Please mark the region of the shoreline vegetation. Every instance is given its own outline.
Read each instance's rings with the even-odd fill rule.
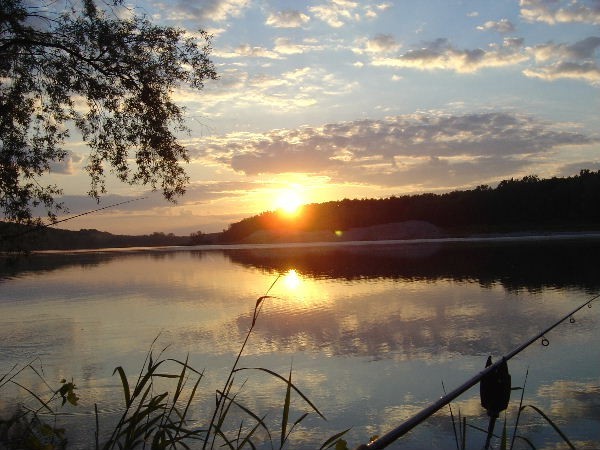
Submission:
[[[270,444],[270,448],[289,448],[296,428],[311,414],[326,420],[324,416],[292,379],[292,367],[286,377],[264,367],[243,367],[241,362],[265,301],[273,298],[269,293],[277,278],[264,295],[257,299],[252,316],[252,320],[230,370],[226,375],[223,387],[216,390],[214,407],[198,418],[192,419],[194,404],[199,401],[200,386],[205,377],[206,369],[197,370],[189,364],[189,353],[184,360],[168,357],[166,353],[168,346],[162,349],[157,348],[158,334],[153,341],[137,376],[127,374],[122,366],[117,366],[112,374],[119,377],[123,394],[123,405],[115,411],[118,420],[112,424],[100,419],[98,404],[94,402],[94,414],[86,416],[95,423],[93,439],[90,435],[87,448],[98,450],[149,448],[154,450],[195,448],[205,450],[226,447],[232,449],[257,448],[257,444]],[[66,403],[76,407],[80,398],[73,380],[62,379],[57,390],[44,377],[43,368],[37,369],[33,361],[23,365],[16,364],[6,373],[0,373],[0,391],[6,387],[15,387],[29,395],[32,402],[18,403],[10,417],[0,416],[0,449],[13,450],[65,450],[69,447],[70,432],[78,433],[78,425],[58,420]],[[245,382],[238,379],[242,375],[249,372],[261,373],[266,378],[270,377],[285,386],[285,395],[280,408],[282,416],[278,419],[268,413],[259,415],[238,396],[244,390]],[[349,450],[341,438],[349,428],[324,438],[318,450],[336,449]],[[42,384],[44,392],[36,392],[35,388],[21,383],[18,375],[27,370],[32,371]]]
[[[563,178],[540,179],[533,174],[518,180],[512,179],[501,181],[495,189],[485,184],[469,190],[438,194],[424,194],[376,199],[347,199],[303,206],[299,214],[293,218],[278,211],[270,211],[230,224],[228,228],[218,233],[204,233],[200,231],[184,236],[157,232],[147,235],[118,235],[93,229],[84,229],[77,231],[0,222],[0,251],[76,250],[114,248],[250,244],[321,243],[372,241],[536,236],[593,235],[600,233],[600,171],[582,170],[579,175]]]

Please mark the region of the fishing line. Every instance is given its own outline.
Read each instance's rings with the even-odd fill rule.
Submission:
[[[132,199],[129,200],[113,204],[93,210],[89,211],[76,215],[54,222],[50,224],[45,225],[45,227],[53,226],[57,224],[83,216],[87,215],[107,209],[125,204],[140,200],[146,199],[148,197],[142,197],[138,198]]]
[[[57,224],[66,222],[80,217],[99,212],[100,211],[115,207],[133,202],[146,199],[148,197],[141,197],[132,199],[116,203],[88,211],[53,222],[46,224],[41,224],[18,233],[11,235],[1,236],[0,234],[0,239],[13,239],[34,232],[57,225]]]

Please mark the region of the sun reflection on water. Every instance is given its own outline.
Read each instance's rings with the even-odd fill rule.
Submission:
[[[299,290],[302,286],[303,282],[301,277],[295,269],[291,269],[283,276],[283,283],[287,289],[295,291]]]
[[[330,295],[329,290],[323,284],[303,275],[301,271],[291,268],[281,275],[278,295],[282,300],[281,307],[289,312],[294,311],[294,313],[302,311],[310,310],[314,311],[321,310],[330,306]]]

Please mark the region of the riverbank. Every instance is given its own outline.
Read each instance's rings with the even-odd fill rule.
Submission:
[[[404,222],[392,223],[360,228],[352,228],[347,230],[321,231],[314,231],[310,232],[293,230],[261,230],[234,244],[297,244],[320,243],[343,243],[367,241],[413,241],[417,242],[430,241],[470,240],[487,239],[516,239],[531,238],[568,237],[574,238],[585,237],[600,237],[600,229],[596,226],[579,226],[575,227],[528,225],[521,228],[489,228],[485,229],[475,228],[445,229],[437,226],[429,222],[413,220]]]
[[[147,248],[155,249],[180,247],[185,248],[195,247],[206,248],[234,248],[238,246],[304,246],[345,244],[362,245],[372,243],[405,242],[409,243],[474,241],[479,240],[565,239],[600,238],[600,228],[595,224],[585,224],[574,226],[555,224],[524,224],[520,227],[468,228],[445,229],[425,221],[412,220],[403,222],[383,224],[366,227],[342,230],[301,231],[288,229],[268,230],[260,230],[239,241],[225,243],[220,240],[221,233],[205,234],[201,241],[182,236],[166,235],[162,233],[140,236],[114,235],[96,230],[85,230],[75,231],[47,228],[23,232],[22,225],[19,229],[11,228],[2,238],[3,252],[101,251],[128,251]]]

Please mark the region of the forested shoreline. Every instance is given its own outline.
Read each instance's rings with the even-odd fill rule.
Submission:
[[[76,231],[44,227],[30,226],[0,222],[0,247],[2,251],[59,250],[94,249],[101,248],[148,247],[182,245],[192,245],[192,236],[179,236],[157,232],[146,235],[118,235],[93,229],[83,229]]]
[[[279,242],[303,240],[303,236],[341,236],[345,231],[369,228],[377,231],[382,225],[415,222],[425,222],[442,231],[444,235],[457,236],[523,232],[582,231],[600,231],[600,171],[583,170],[573,177],[541,179],[535,175],[501,181],[495,188],[483,184],[471,190],[453,191],[448,193],[395,196],[382,199],[350,199],[305,205],[297,216],[289,217],[272,210],[233,223],[221,233],[206,234],[199,231],[188,236],[179,236],[157,232],[147,235],[117,235],[93,229],[74,231],[44,227],[30,227],[12,223],[0,222],[1,250],[60,250],[117,247],[225,244],[248,242],[251,236],[262,233],[267,240],[276,235]],[[374,239],[371,233],[366,240]]]
[[[350,229],[376,226],[382,224],[418,221],[428,222],[454,235],[477,233],[507,233],[523,231],[563,231],[600,230],[600,171],[583,170],[573,177],[541,179],[535,175],[501,181],[495,188],[482,184],[471,190],[454,191],[442,194],[429,193],[416,195],[393,196],[382,199],[352,199],[305,205],[298,217],[290,218],[275,211],[267,212],[233,223],[220,236],[222,242],[231,243],[243,241],[256,232],[286,230],[290,232],[345,231]]]

